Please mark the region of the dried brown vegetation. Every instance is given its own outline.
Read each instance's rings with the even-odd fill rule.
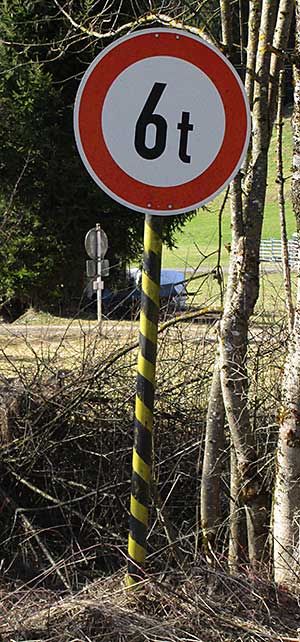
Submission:
[[[77,593],[60,595],[49,590],[30,590],[29,586],[20,585],[9,592],[2,594],[2,612],[0,618],[0,632],[3,642],[14,640],[42,640],[54,642],[76,641],[143,642],[208,642],[212,640],[245,642],[266,640],[292,642],[298,640],[299,608],[298,600],[288,593],[275,589],[274,585],[252,577],[229,578],[225,573],[207,568],[203,563],[187,574],[177,572],[170,576],[152,577],[134,591],[127,591],[124,586],[124,570],[105,579],[96,580]]]
[[[280,593],[267,581],[250,576],[246,559],[238,579],[227,576],[229,479],[229,437],[227,432],[221,485],[222,513],[213,568],[203,557],[198,508],[205,428],[205,414],[214,360],[216,333],[214,326],[184,323],[166,329],[160,335],[157,380],[151,520],[148,542],[147,577],[143,589],[127,593],[124,584],[127,539],[135,385],[136,339],[125,335],[116,342],[115,333],[86,343],[85,358],[72,369],[56,368],[57,354],[41,368],[41,359],[19,378],[2,377],[2,409],[1,478],[1,565],[0,630],[3,640],[162,640],[246,640],[296,638],[298,600],[284,592]],[[281,366],[286,338],[284,325],[278,322],[272,329],[254,327],[249,349],[250,381],[250,409],[263,472],[270,492],[273,484],[273,457],[277,431]],[[12,409],[11,400],[17,397],[17,401]]]

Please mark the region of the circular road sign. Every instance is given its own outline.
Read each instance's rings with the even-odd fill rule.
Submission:
[[[88,255],[91,259],[103,258],[107,252],[108,246],[108,241],[107,236],[104,230],[100,229],[100,254],[99,254],[97,246],[98,245],[97,240],[97,229],[92,227],[87,233],[85,237],[85,248]]]
[[[162,215],[177,214],[191,210],[211,200],[231,181],[240,167],[248,147],[250,132],[250,112],[243,85],[236,71],[229,62],[216,48],[194,35],[172,29],[146,29],[121,38],[103,50],[89,66],[80,84],[75,101],[74,118],[75,137],[80,155],[87,170],[98,185],[115,200],[134,210]]]

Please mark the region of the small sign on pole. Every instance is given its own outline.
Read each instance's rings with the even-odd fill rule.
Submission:
[[[96,260],[98,256],[97,243],[97,227],[90,229],[87,233],[85,237],[85,248],[87,253],[90,258]],[[108,246],[108,241],[107,236],[103,229],[100,228],[100,254],[102,258],[104,257],[107,252]]]
[[[102,290],[104,286],[102,278],[109,275],[109,261],[103,258],[107,252],[108,246],[108,241],[106,233],[101,228],[100,224],[96,224],[96,227],[89,230],[86,235],[85,240],[85,248],[87,253],[90,257],[90,259],[86,261],[86,268],[87,276],[91,277],[97,277],[93,282],[93,288],[97,294],[97,320],[101,329],[102,315]]]
[[[100,330],[101,329],[102,317],[102,290],[103,286],[101,268],[101,231],[100,224],[96,224],[96,241],[97,263],[97,303],[97,318]]]

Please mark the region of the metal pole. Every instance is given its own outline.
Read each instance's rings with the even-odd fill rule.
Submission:
[[[101,267],[101,227],[99,223],[96,224],[97,246],[97,318],[100,330],[101,330],[102,314],[102,290]]]
[[[155,377],[159,305],[162,241],[161,237],[162,217],[146,214],[144,232],[144,253],[142,279],[142,290],[140,320],[139,349],[137,373],[137,381],[135,411],[134,440],[132,467],[132,479],[130,509],[130,518],[128,548],[128,572],[125,583],[130,586],[143,579],[146,555],[146,542],[148,523],[149,488],[151,476],[153,413]]]

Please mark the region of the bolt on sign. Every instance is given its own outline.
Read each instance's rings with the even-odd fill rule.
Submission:
[[[75,137],[80,155],[87,170],[98,185],[115,200],[136,211],[162,215],[179,214],[196,208],[212,199],[230,182],[240,167],[247,149],[250,135],[250,119],[248,103],[241,80],[232,65],[216,48],[194,35],[173,29],[147,29],[126,36],[114,42],[98,55],[87,70],[80,84],[75,103],[74,118]]]

